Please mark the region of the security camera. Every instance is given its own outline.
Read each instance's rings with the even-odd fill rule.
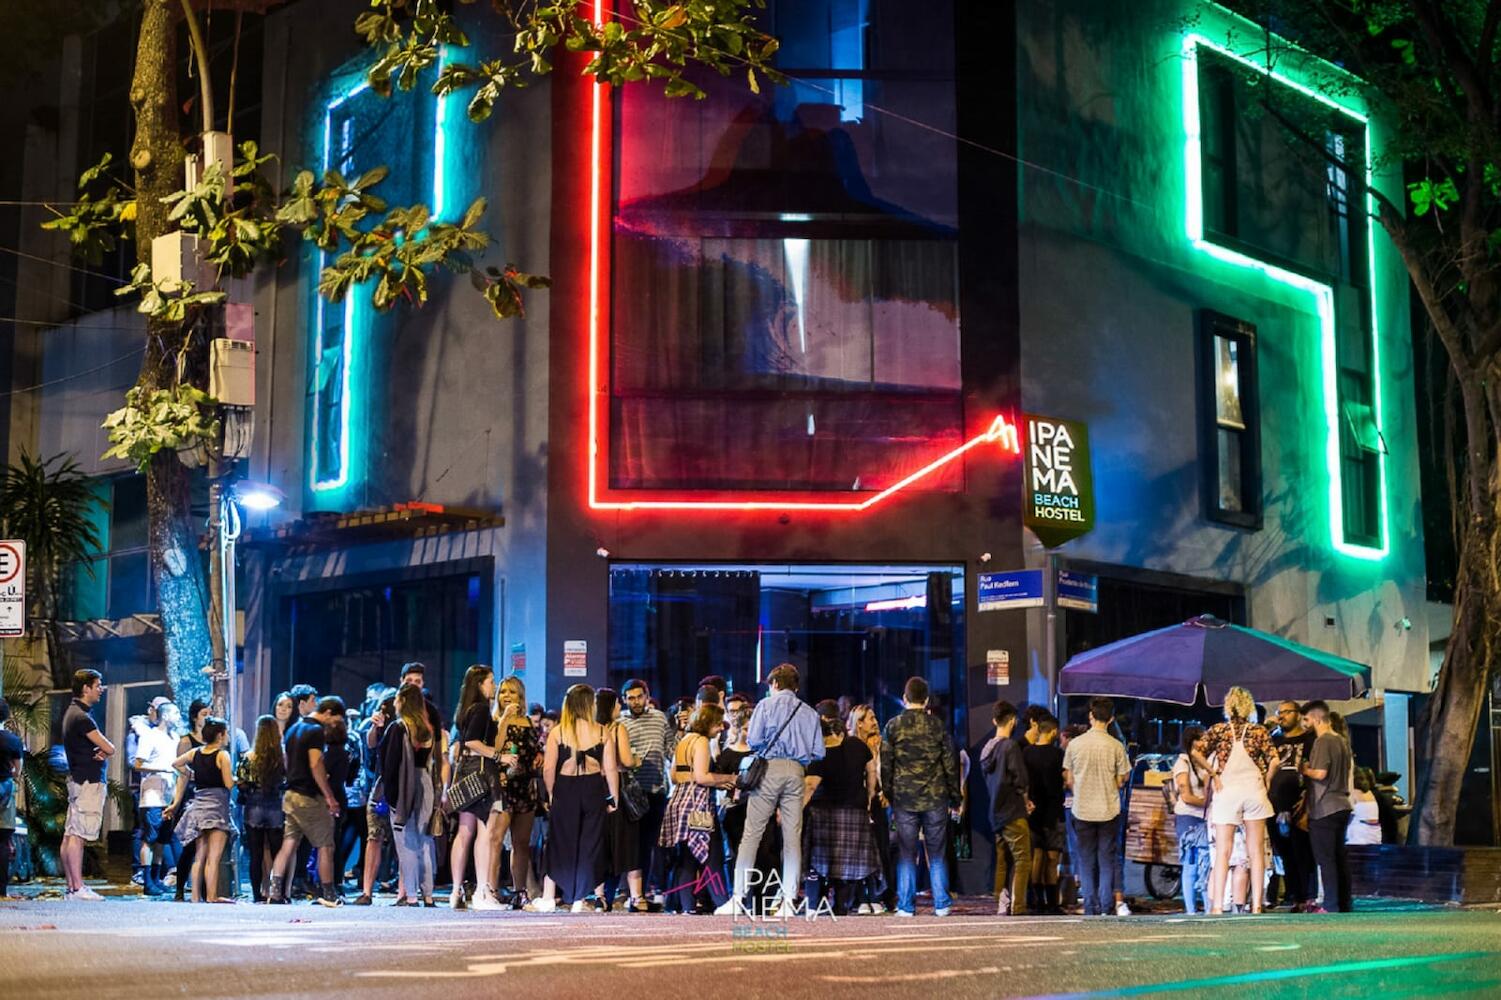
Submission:
[[[595,554],[600,558],[605,559],[609,558],[610,554],[609,550],[602,546],[596,549]]]

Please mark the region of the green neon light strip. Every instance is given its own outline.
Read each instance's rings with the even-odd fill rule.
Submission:
[[[1218,977],[1192,979],[1156,984],[1147,984],[1100,991],[1048,995],[1044,1000],[1095,1000],[1099,998],[1140,996],[1172,992],[1193,992],[1249,986],[1291,980],[1312,982],[1324,978],[1408,968],[1419,968],[1455,962],[1473,962],[1494,961],[1501,953],[1493,952],[1465,952],[1461,953],[1362,960],[1323,965],[1271,970]]]
[[[312,434],[309,452],[310,488],[318,493],[344,487],[349,482],[351,426],[354,399],[352,374],[355,341],[363,325],[356,322],[364,313],[358,306],[355,291],[351,290],[344,300],[343,343],[338,469],[334,475],[320,478],[317,455],[320,437],[321,407],[316,396],[313,405]],[[445,209],[448,190],[448,151],[453,146],[446,106],[447,98],[435,98],[435,117],[433,151],[432,219],[440,219]],[[332,164],[333,135],[332,126],[334,113],[342,106],[368,89],[368,83],[361,82],[325,105],[323,123],[323,165],[325,173]],[[322,296],[317,295],[315,311],[316,351],[314,357],[314,366],[321,364],[326,304]],[[440,74],[448,51],[444,46],[440,51],[438,70]],[[319,253],[320,272],[326,264],[326,255]]]
[[[1197,249],[1230,264],[1259,271],[1267,277],[1314,296],[1321,329],[1322,377],[1326,426],[1326,460],[1329,476],[1330,537],[1333,548],[1346,556],[1379,561],[1388,553],[1387,516],[1388,504],[1385,454],[1378,453],[1379,485],[1379,545],[1371,546],[1346,541],[1344,532],[1339,437],[1338,375],[1334,294],[1332,286],[1207,240],[1204,229],[1198,64],[1198,48],[1202,46],[1326,106],[1362,125],[1365,135],[1367,188],[1371,187],[1373,174],[1371,129],[1367,117],[1294,80],[1271,71],[1194,33],[1184,37],[1182,53],[1185,145],[1186,231],[1190,243]],[[1381,377],[1375,257],[1374,203],[1367,194],[1367,246],[1370,271],[1373,407],[1377,428],[1383,427],[1380,388]]]

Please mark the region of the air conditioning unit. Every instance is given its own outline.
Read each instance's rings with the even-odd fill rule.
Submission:
[[[211,341],[209,392],[222,406],[251,407],[255,405],[255,353],[253,341],[222,338]]]

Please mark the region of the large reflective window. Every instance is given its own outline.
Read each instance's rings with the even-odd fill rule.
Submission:
[[[658,87],[638,86],[617,90],[612,278],[610,483],[617,488],[869,490],[884,487],[962,442],[955,187],[954,111],[949,13],[883,0],[786,0],[769,6],[768,26],[781,40],[780,64],[793,82],[751,93],[743,76],[697,78],[709,95],[704,101],[664,99]],[[954,489],[959,471],[948,468],[928,485]]]

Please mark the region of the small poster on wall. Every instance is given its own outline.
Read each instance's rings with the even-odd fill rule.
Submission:
[[[563,673],[565,677],[587,677],[587,642],[583,640],[569,640],[564,642],[564,666]]]
[[[986,659],[987,671],[987,684],[999,686],[1009,685],[1010,681],[1010,655],[1008,650],[992,650],[987,651]]]

